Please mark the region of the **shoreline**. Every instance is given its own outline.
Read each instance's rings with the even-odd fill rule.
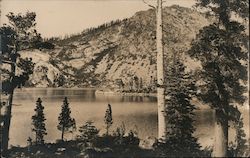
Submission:
[[[129,96],[137,96],[150,97],[157,97],[157,93],[128,93],[124,92],[126,93],[118,92],[118,94],[116,91],[115,95],[117,93],[118,95]]]
[[[99,95],[114,96],[133,96],[150,97],[157,97],[157,93],[134,93],[136,92],[130,93],[126,92],[112,91],[111,90],[107,91],[103,91],[103,88],[85,87],[70,87],[72,88],[64,87],[24,87],[20,88],[17,88],[15,91],[15,93],[19,93],[23,91],[23,90],[40,89],[46,89],[53,90],[51,89],[65,90],[91,90],[95,91],[95,95]],[[246,110],[250,110],[250,108],[248,102],[245,102],[242,106],[238,106],[238,108]],[[197,106],[201,109],[207,109],[210,107],[201,107]],[[194,101],[196,101],[195,99]]]
[[[126,92],[110,91],[104,91],[96,90],[95,93],[97,95],[107,95],[122,96],[135,96],[150,97],[157,97],[157,93],[134,93],[136,92],[130,93]]]

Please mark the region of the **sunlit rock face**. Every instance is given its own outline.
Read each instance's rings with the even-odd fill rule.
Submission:
[[[23,57],[32,57],[34,62],[36,63],[35,68],[36,73],[30,78],[30,84],[37,87],[41,87],[58,86],[58,78],[64,77],[63,87],[84,87],[88,86],[101,87],[107,87],[107,85],[115,88],[117,80],[122,80],[124,85],[128,85],[131,78],[135,77],[142,78],[143,84],[147,85],[156,78],[156,49],[155,36],[156,32],[155,25],[155,12],[152,10],[138,12],[130,18],[119,21],[114,21],[95,28],[85,30],[81,33],[70,36],[64,39],[58,39],[50,41],[55,44],[55,49],[51,50],[31,50],[30,53],[24,53]],[[163,17],[164,29],[164,45],[166,58],[170,58],[173,54],[181,56],[184,60],[188,71],[199,67],[199,64],[192,61],[189,57],[184,54],[188,49],[192,40],[197,32],[204,26],[208,25],[212,21],[207,19],[204,15],[194,10],[178,6],[164,7]]]

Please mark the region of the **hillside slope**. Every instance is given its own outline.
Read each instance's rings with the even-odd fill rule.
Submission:
[[[63,85],[66,87],[74,87],[72,86],[84,87],[90,85],[96,87],[115,87],[116,80],[121,80],[125,86],[129,84],[131,78],[136,77],[141,78],[144,85],[148,85],[156,76],[156,46],[155,37],[156,33],[155,24],[155,13],[152,9],[138,12],[131,18],[106,24],[97,28],[85,30],[81,33],[62,40],[53,41],[56,45],[55,49],[51,51],[39,52],[50,56],[43,62],[35,62],[37,67],[45,65],[50,73],[42,72],[38,67],[36,73],[32,76],[31,81],[34,86],[46,86],[59,85],[54,83],[54,78],[61,78],[58,76],[63,76]],[[191,9],[178,6],[173,6],[164,8],[163,16],[164,26],[164,45],[166,57],[173,55],[181,55],[186,62],[187,66],[191,69],[198,65],[192,64],[188,64],[191,60],[183,54],[190,46],[190,44],[196,33],[204,26],[208,25],[210,22],[200,13]],[[27,56],[31,57],[36,56],[34,52],[30,52]]]

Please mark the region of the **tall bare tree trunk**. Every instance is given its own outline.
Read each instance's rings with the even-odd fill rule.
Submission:
[[[228,147],[228,122],[227,118],[224,118],[223,121],[220,119],[217,118],[221,117],[221,116],[218,111],[216,111],[216,115],[215,130],[215,138],[213,152],[213,157],[227,157]]]
[[[11,88],[10,93],[8,99],[8,101],[5,112],[3,115],[3,121],[2,138],[2,156],[7,156],[8,152],[9,133],[10,125],[11,121],[12,105],[14,90],[13,84],[11,84]],[[12,61],[11,68],[11,75],[10,82],[12,83],[15,76],[16,65],[15,64],[16,61]]]
[[[164,82],[164,57],[163,38],[163,30],[162,25],[163,27],[162,16],[162,0],[157,0],[156,21],[157,19],[156,26],[156,34],[157,54],[157,85],[158,83],[157,90],[157,94],[158,102],[157,100],[158,106],[158,138],[163,140],[164,141],[166,137],[166,127],[165,108],[165,96],[164,98],[165,93],[165,89],[163,88]]]

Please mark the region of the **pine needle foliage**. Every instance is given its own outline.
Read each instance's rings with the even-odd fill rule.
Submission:
[[[109,130],[113,123],[112,113],[112,109],[110,104],[109,103],[105,113],[104,121],[106,125],[106,134],[108,135],[109,134]]]
[[[246,83],[248,78],[247,73],[248,45],[249,38],[245,31],[245,26],[240,21],[240,20],[236,21],[233,15],[239,19],[242,21],[249,20],[249,0],[225,0],[221,1],[211,0],[197,0],[197,6],[207,10],[210,15],[214,16],[216,22],[207,26],[200,30],[195,39],[192,41],[190,50],[188,52],[191,58],[195,59],[201,62],[201,69],[199,72],[200,81],[199,85],[200,91],[199,98],[205,103],[215,110],[217,123],[223,130],[223,138],[215,144],[215,149],[219,149],[215,153],[221,156],[227,156],[228,144],[228,122],[236,119],[234,115],[235,109],[232,104],[237,103],[241,105],[245,102],[245,98],[243,94],[246,90],[246,87],[241,83]]]
[[[61,108],[61,113],[59,115],[58,119],[59,123],[57,127],[62,133],[61,132],[61,137],[62,141],[64,140],[64,136],[65,132],[72,132],[76,129],[75,120],[75,119],[71,117],[71,112],[68,101],[67,97],[65,97],[63,101],[62,110]]]
[[[44,110],[43,112],[44,108],[45,107],[43,107],[41,98],[38,98],[37,102],[36,103],[36,108],[34,109],[35,113],[36,114],[32,116],[32,124],[33,126],[32,131],[35,132],[35,143],[38,145],[44,144],[44,135],[47,135],[46,131],[45,122],[46,118],[45,120]]]
[[[249,147],[247,145],[246,135],[244,129],[243,118],[241,112],[237,109],[239,108],[235,107],[234,116],[235,120],[233,122],[233,126],[235,130],[236,134],[235,137],[234,142],[230,142],[229,147],[229,157],[248,157],[247,152],[247,151]]]
[[[98,137],[99,130],[94,126],[92,121],[87,121],[83,126],[79,127],[79,135],[77,136],[77,140],[81,141],[82,142],[84,143],[82,145],[86,147],[87,146],[93,146],[94,143]]]
[[[185,66],[178,60],[171,64],[166,74],[167,74],[166,81],[167,81],[166,94],[166,100],[167,130],[167,137],[165,143],[159,143],[156,149],[158,150],[159,156],[175,157],[178,156],[198,156],[200,153],[200,146],[196,139],[193,135],[195,129],[193,125],[194,121],[194,110],[196,109],[194,105],[190,103],[192,96],[194,96],[196,90],[195,85],[191,78],[189,74],[185,73]]]
[[[201,29],[191,44],[191,48],[187,53],[193,58],[201,61],[202,69],[200,72],[200,78],[203,82],[200,87],[201,89],[201,98],[204,102],[209,104],[213,108],[218,111],[219,118],[224,118],[233,119],[228,116],[228,112],[233,111],[233,106],[230,106],[230,103],[236,103],[243,104],[245,100],[243,94],[246,89],[239,81],[247,82],[247,66],[246,61],[248,58],[248,36],[245,31],[245,26],[239,22],[232,19],[233,14],[245,20],[249,19],[249,4],[247,0],[240,1],[236,0],[215,1],[213,0],[198,0],[197,6],[208,9],[211,14],[218,18],[218,21]]]

